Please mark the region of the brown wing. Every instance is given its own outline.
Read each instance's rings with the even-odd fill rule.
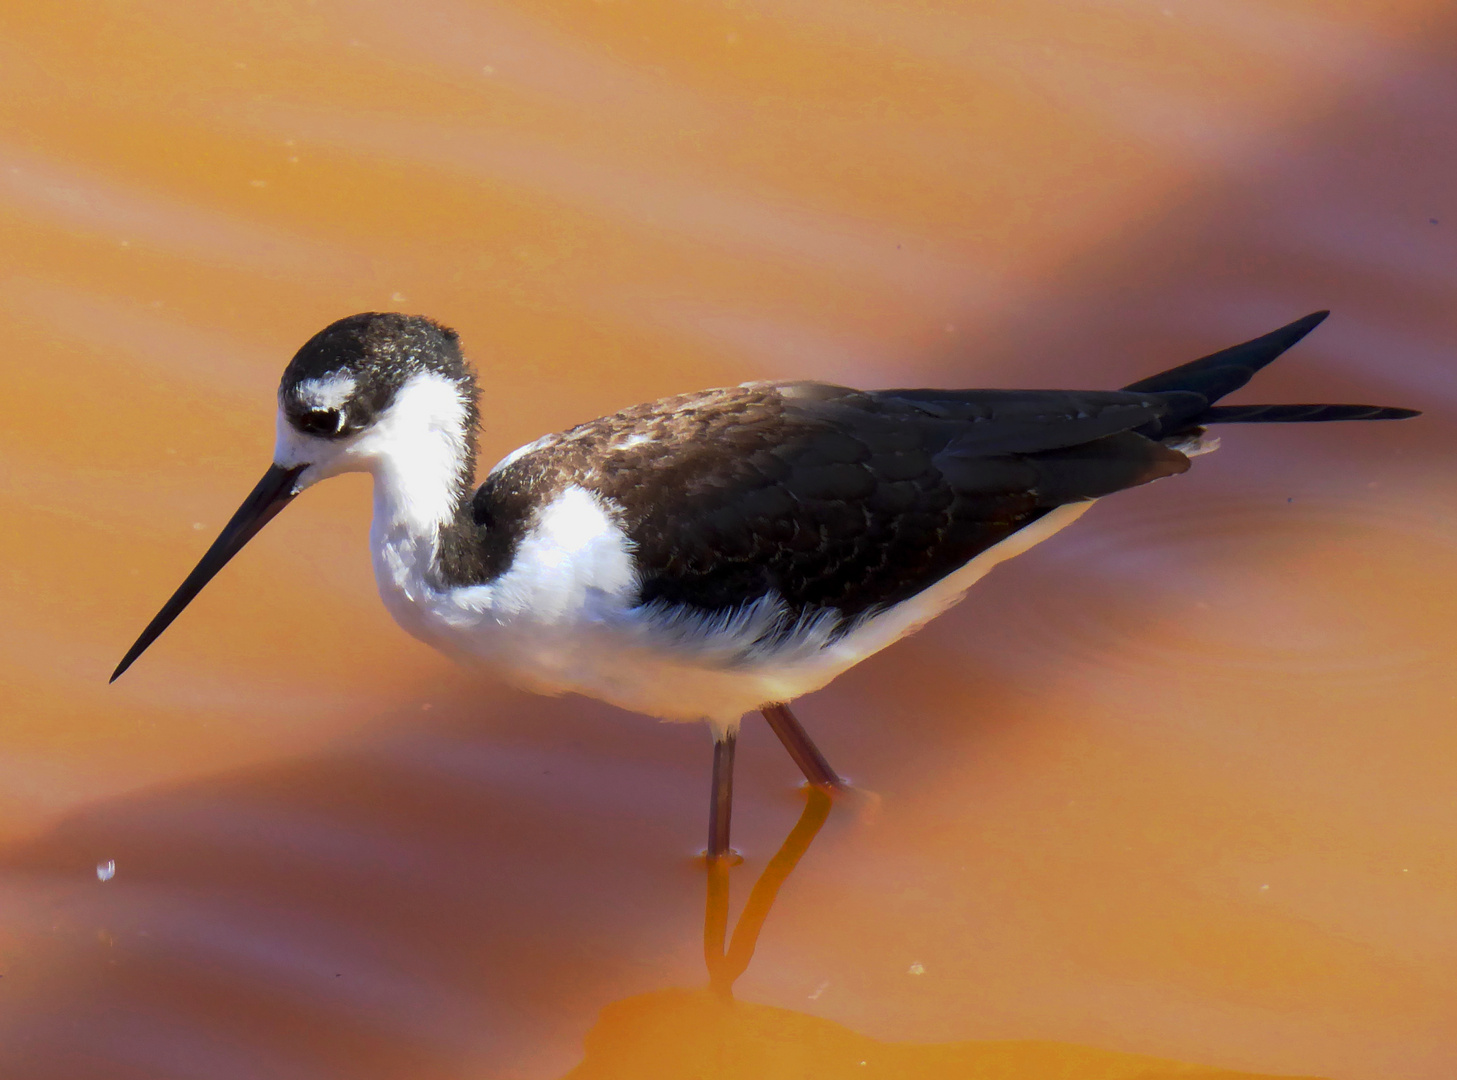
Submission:
[[[1186,457],[1132,431],[1167,411],[1169,394],[918,390],[865,392],[813,383],[753,384],[664,399],[580,425],[497,469],[477,493],[474,510],[498,573],[537,507],[568,483],[586,487],[614,505],[636,549],[643,600],[722,611],[775,591],[796,615],[828,606],[851,618],[911,597],[1057,505],[1096,497],[1187,469]]]

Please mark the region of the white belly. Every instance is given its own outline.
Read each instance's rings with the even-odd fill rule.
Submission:
[[[682,609],[633,605],[636,589],[629,543],[611,519],[587,492],[572,488],[555,502],[520,546],[509,570],[490,584],[450,589],[431,588],[422,568],[429,563],[383,533],[374,535],[376,573],[386,605],[405,629],[443,651],[466,660],[484,662],[513,683],[542,694],[576,692],[666,720],[708,720],[717,733],[733,728],[744,714],[768,702],[785,702],[820,688],[853,665],[916,630],[957,601],[983,574],[1070,524],[1093,504],[1086,502],[1062,506],[988,550],[926,590],[832,639],[833,621],[824,618],[801,625],[771,647],[753,645],[783,609],[775,600],[761,601],[727,619],[707,619]]]

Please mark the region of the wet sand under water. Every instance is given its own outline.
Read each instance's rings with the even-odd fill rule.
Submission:
[[[1457,472],[1453,471],[1457,262],[1457,21],[1441,3],[1018,4],[738,2],[170,4],[8,4],[0,16],[0,300],[8,413],[0,439],[0,1077],[31,1080],[90,1078],[1012,1077],[1032,1079],[1266,1075],[1438,1080],[1457,1070],[1457,801]],[[1225,430],[1223,449],[1182,476],[1106,500],[1065,533],[991,574],[964,605],[802,703],[799,715],[859,792],[828,809],[796,790],[793,765],[753,717],[740,743],[735,830],[744,865],[705,880],[708,736],[575,699],[534,699],[435,657],[388,622],[369,577],[365,481],[325,484],[272,524],[121,682],[105,685],[112,666],[268,464],[277,374],[311,332],[356,309],[426,312],[458,328],[484,383],[483,462],[550,430],[650,397],[752,378],[811,377],[864,385],[1115,386],[1325,307],[1335,315],[1241,400],[1366,400],[1427,410],[1409,424]]]

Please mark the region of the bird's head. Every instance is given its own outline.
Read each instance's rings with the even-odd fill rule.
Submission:
[[[112,676],[113,682],[155,640],[224,565],[299,493],[323,479],[346,472],[390,473],[391,482],[407,496],[406,511],[425,522],[446,516],[472,473],[477,412],[475,379],[453,331],[426,318],[392,313],[363,313],[337,321],[310,339],[291,360],[279,385],[274,462],[197,565],[127,653]]]
[[[339,320],[311,338],[290,361],[279,386],[274,467],[297,472],[295,487],[300,491],[327,477],[350,471],[374,471],[387,463],[440,454],[442,449],[468,451],[476,424],[476,388],[473,373],[462,356],[456,333],[426,318],[389,313],[365,313]]]

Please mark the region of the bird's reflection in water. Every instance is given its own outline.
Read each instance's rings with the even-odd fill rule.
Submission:
[[[1052,1042],[994,1041],[929,1044],[887,1042],[859,1034],[831,1020],[783,1008],[735,1000],[732,987],[751,962],[760,933],[779,892],[827,820],[833,798],[818,788],[805,788],[806,804],[798,821],[756,882],[730,937],[728,930],[731,862],[726,859],[708,860],[704,939],[708,986],[698,989],[670,989],[633,996],[605,1007],[585,1041],[585,1060],[567,1075],[567,1080],[833,1080],[894,1077],[903,1080],[1179,1080],[1204,1077],[1214,1080],[1274,1080],[1273,1076],[1189,1065],[1165,1059]]]
[[[806,852],[827,819],[832,805],[832,798],[824,789],[806,786],[807,803],[797,823],[759,877],[738,920],[731,938],[727,935],[731,859],[709,859],[706,866],[707,896],[705,908],[704,953],[711,992],[724,999],[732,999],[732,985],[747,968],[752,958],[759,934],[780,889]]]

